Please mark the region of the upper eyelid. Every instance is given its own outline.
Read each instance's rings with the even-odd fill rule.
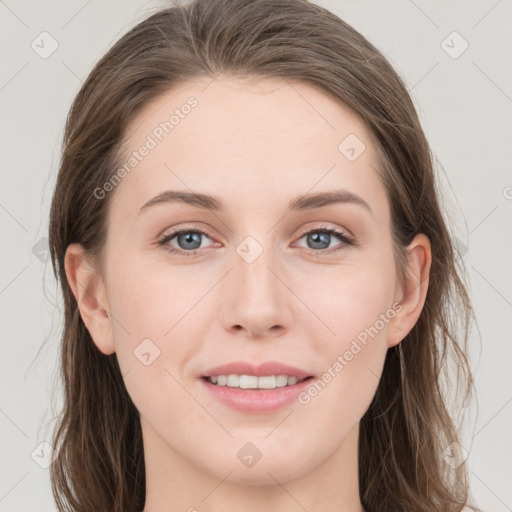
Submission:
[[[158,237],[159,240],[163,240],[168,238],[173,237],[183,232],[198,232],[212,238],[207,229],[189,226],[185,226],[183,227],[177,228],[174,230],[170,230],[169,232],[165,231]]]
[[[301,236],[311,231],[320,231],[324,229],[337,231],[341,233],[350,238],[355,238],[352,232],[346,228],[339,227],[335,225],[328,222],[322,222],[322,226],[310,227],[306,227],[300,230]]]

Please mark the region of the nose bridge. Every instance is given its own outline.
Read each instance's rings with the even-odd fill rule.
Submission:
[[[275,251],[270,247],[263,247],[263,242],[259,242],[253,236],[248,236],[237,246],[236,251],[237,255],[235,259],[235,274],[234,276],[237,281],[237,289],[238,299],[250,304],[261,301],[268,303],[276,300],[276,295],[280,293],[278,280],[275,275],[270,269],[276,266]],[[271,237],[267,237],[267,242]]]
[[[226,309],[225,314],[227,323],[226,328],[246,329],[254,336],[263,335],[268,330],[280,326],[287,326],[290,319],[289,299],[290,295],[286,287],[278,277],[280,268],[276,251],[271,247],[264,247],[263,242],[249,235],[235,248],[234,267],[231,273],[231,284],[228,298],[225,304]],[[273,238],[266,236],[264,240],[269,241]]]

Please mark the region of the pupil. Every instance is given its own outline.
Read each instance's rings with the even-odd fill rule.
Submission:
[[[188,233],[180,235],[179,239],[180,242],[184,242],[184,249],[195,249],[199,248],[201,244],[201,239],[200,241],[201,234],[199,233]],[[198,245],[194,247],[194,246],[190,247],[188,244],[193,243],[198,241]]]
[[[328,233],[317,233],[309,235],[309,239],[313,244],[314,248],[327,248],[325,247],[318,247],[317,244],[321,244],[325,243],[328,248],[330,234]]]

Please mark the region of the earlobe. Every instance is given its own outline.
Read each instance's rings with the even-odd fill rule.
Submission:
[[[424,234],[418,234],[407,248],[407,269],[403,285],[397,287],[397,295],[394,299],[401,304],[401,308],[391,323],[388,333],[388,347],[394,346],[401,342],[414,326],[419,318],[425,302],[429,281],[431,262],[431,246],[428,237]]]
[[[113,354],[115,349],[109,314],[105,286],[101,277],[94,266],[89,260],[85,249],[79,244],[70,244],[67,248],[64,260],[65,271],[68,283],[77,302],[81,317],[93,340],[98,349],[105,355]]]

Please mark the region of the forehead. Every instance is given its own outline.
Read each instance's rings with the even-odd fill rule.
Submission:
[[[153,196],[169,188],[210,193],[255,208],[261,208],[271,195],[275,201],[287,202],[291,197],[311,191],[320,191],[343,187],[361,195],[369,202],[382,201],[384,192],[376,171],[377,165],[373,141],[365,124],[346,107],[316,87],[280,79],[253,80],[220,76],[216,78],[200,78],[167,91],[142,109],[128,124],[125,135],[123,163],[128,171],[116,190],[117,200],[132,212]]]

